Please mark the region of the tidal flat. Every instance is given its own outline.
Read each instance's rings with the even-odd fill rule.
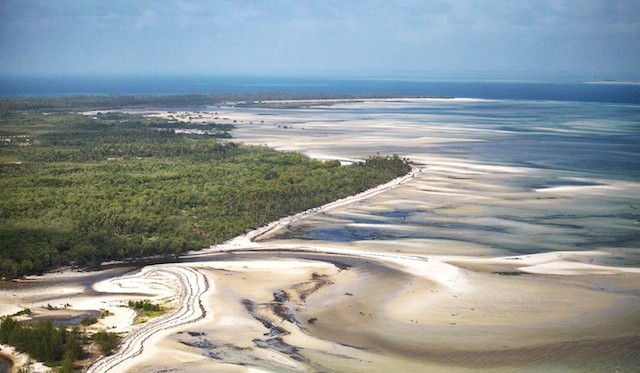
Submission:
[[[134,270],[118,268],[97,273],[70,273],[27,278],[29,283],[0,288],[3,315],[51,304],[82,310],[110,309],[115,314],[99,321],[101,326],[129,333],[117,353],[95,364],[89,371],[389,371],[542,371],[629,371],[640,365],[640,148],[640,107],[632,105],[537,101],[440,99],[397,99],[339,103],[302,109],[206,108],[225,121],[235,124],[234,141],[300,152],[314,158],[338,160],[346,164],[376,153],[397,154],[411,159],[415,169],[411,176],[378,192],[308,212],[260,231],[175,261]],[[147,325],[133,325],[133,312],[118,305],[130,298],[143,296],[172,304],[175,310]],[[214,121],[203,109],[196,122]],[[148,115],[169,116],[168,112],[150,110]]]

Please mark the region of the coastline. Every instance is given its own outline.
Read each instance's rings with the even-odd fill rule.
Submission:
[[[149,339],[158,340],[157,332],[167,330],[167,320],[177,319],[168,323],[184,325],[196,322],[206,316],[203,306],[199,306],[202,313],[185,321],[185,310],[179,307],[160,317],[153,320],[141,327],[134,327],[132,312],[124,312],[113,306],[117,304],[120,297],[112,300],[110,306],[103,307],[111,316],[109,325],[101,322],[89,329],[96,330],[101,327],[127,333],[116,354],[101,358],[88,367],[88,372],[110,370],[118,364],[120,370],[127,359],[137,356],[141,352],[143,342]],[[365,191],[358,194],[330,202],[322,206],[304,211],[278,220],[239,236],[223,244],[181,255],[180,258],[191,259],[217,252],[227,251],[227,247],[243,248],[252,247],[251,243],[273,230],[304,218],[309,215],[321,213],[328,210],[371,197],[404,183],[421,171],[418,167],[412,166],[412,170],[406,175]],[[194,281],[182,280],[174,284],[176,289],[181,289],[169,294],[164,294],[165,298],[172,297],[172,303],[185,305],[185,295],[195,291],[197,299],[210,290],[205,278],[205,287],[193,289],[190,284]],[[119,276],[116,282],[102,281],[93,284],[92,289],[102,294],[131,292],[131,285],[125,286],[121,284],[127,279]],[[75,297],[74,308],[81,309],[96,309],[100,306],[105,306],[105,300],[94,301],[84,298],[78,303],[79,299]],[[40,278],[73,277],[83,277],[84,271],[61,272],[57,271],[41,276],[27,276],[32,279]],[[28,356],[24,354],[15,354],[14,364],[12,369],[16,371],[28,364]],[[133,292],[147,295],[155,291],[158,297],[157,289],[153,286],[139,288]],[[145,271],[150,267],[145,267],[142,271],[128,277],[135,281],[144,276]],[[177,267],[173,269],[173,275],[184,276],[184,270]],[[47,372],[51,370],[40,363],[36,362],[34,367],[45,367],[38,371]],[[71,298],[57,299],[67,305]],[[70,289],[65,291],[74,294],[74,290]],[[65,315],[72,311],[70,307],[69,312],[62,311]],[[157,264],[152,267],[164,266]],[[174,260],[168,260],[169,265]],[[7,314],[7,309],[3,313]]]
[[[96,285],[87,279],[95,302],[117,309],[117,302],[142,294],[179,303],[183,293],[200,298],[206,317],[182,325],[191,318],[179,316],[176,327],[144,336],[145,327],[135,327],[146,343],[126,342],[122,347],[145,345],[144,351],[132,358],[118,357],[126,369],[231,370],[302,370],[320,366],[327,370],[388,370],[423,371],[531,369],[607,369],[616,366],[630,368],[639,360],[632,352],[640,346],[637,286],[640,267],[619,264],[620,249],[605,245],[593,248],[584,245],[583,232],[609,229],[611,220],[625,229],[633,223],[619,218],[608,220],[602,215],[627,209],[625,203],[640,190],[640,183],[598,179],[597,187],[574,185],[569,177],[552,179],[567,182],[536,188],[527,180],[546,177],[549,172],[524,165],[491,163],[450,155],[435,156],[429,147],[466,140],[487,141],[490,132],[456,130],[461,136],[444,135],[434,140],[428,136],[444,128],[431,122],[413,127],[403,118],[363,120],[340,113],[333,124],[316,112],[287,112],[268,118],[275,123],[295,124],[292,132],[258,124],[260,110],[233,116],[228,108],[228,120],[246,121],[236,129],[239,140],[283,149],[302,148],[306,154],[315,153],[339,159],[353,159],[384,143],[421,144],[425,150],[408,155],[422,165],[403,181],[366,196],[367,204],[355,196],[327,208],[287,217],[201,253],[181,257],[179,262],[151,266],[123,277],[114,275]],[[209,290],[177,275],[158,275],[170,271],[186,271],[210,282]],[[65,298],[75,306],[84,289],[67,288]],[[398,127],[411,132],[412,138],[397,137]],[[140,292],[109,297],[108,292],[122,293],[135,288]],[[525,250],[530,241],[540,247],[534,252]],[[366,138],[353,129],[367,127]],[[145,279],[149,271],[159,274]],[[103,325],[112,325],[108,317]]]
[[[405,175],[360,193],[333,201],[321,206],[303,211],[296,214],[281,218],[266,225],[255,229],[245,234],[236,237],[226,242],[209,248],[191,252],[180,257],[187,258],[194,258],[199,256],[217,252],[228,251],[234,248],[249,248],[263,236],[267,236],[272,232],[278,229],[313,215],[321,214],[330,210],[372,197],[405,183],[421,172],[421,168],[413,165],[411,171]]]
[[[212,313],[198,300],[200,312],[188,317],[184,316],[184,306],[189,306],[193,301],[184,298],[200,299],[210,292],[208,281],[201,274],[198,281],[181,279],[178,285],[180,289],[176,303],[182,305],[180,308],[150,322],[143,327],[131,330],[125,337],[115,354],[101,359],[90,366],[87,372],[98,372],[115,368],[122,369],[134,367],[135,363],[128,360],[142,353],[144,343],[149,339],[151,344],[156,343],[159,338],[158,333],[169,334],[170,328],[179,330],[182,326],[195,323],[208,317],[206,313]],[[239,236],[225,243],[213,246],[208,249],[199,250],[180,256],[181,259],[192,259],[216,253],[229,252],[234,250],[245,251],[254,246],[255,241],[268,234],[272,231],[315,214],[320,214],[331,209],[344,206],[371,197],[400,185],[415,177],[420,171],[419,167],[412,166],[412,170],[408,174],[355,195],[347,197],[331,202],[319,207],[311,209],[283,218]],[[184,274],[183,270],[189,267],[193,274],[199,274],[198,265],[186,267],[168,264],[174,272]],[[108,286],[94,289],[104,292],[113,292],[117,290]],[[164,267],[165,265],[159,264],[152,267]],[[203,286],[193,286],[201,282]],[[140,274],[133,275],[136,279]]]

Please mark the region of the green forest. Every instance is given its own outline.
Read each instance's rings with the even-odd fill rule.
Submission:
[[[117,334],[104,331],[97,332],[89,336],[76,325],[70,329],[64,326],[54,326],[51,321],[40,321],[31,325],[19,322],[10,317],[2,317],[0,321],[0,343],[14,346],[18,350],[27,353],[36,360],[44,362],[52,366],[60,366],[59,372],[72,372],[77,370],[74,365],[76,361],[86,357],[89,353],[83,348],[93,342],[97,344],[101,354],[106,355],[110,354],[118,345],[120,338]]]
[[[157,255],[171,256],[222,242],[279,218],[360,192],[405,174],[411,170],[407,160],[396,156],[375,156],[365,162],[344,166],[336,161],[311,160],[301,154],[280,152],[264,147],[240,145],[225,139],[230,137],[231,125],[207,124],[203,135],[176,133],[176,129],[191,128],[194,124],[163,121],[159,119],[118,113],[89,116],[62,111],[19,110],[8,105],[0,110],[0,277],[9,278],[46,271],[63,266],[93,266],[108,260],[127,260]],[[36,103],[49,107],[54,105],[44,99],[37,99]],[[64,99],[72,107],[72,99]]]

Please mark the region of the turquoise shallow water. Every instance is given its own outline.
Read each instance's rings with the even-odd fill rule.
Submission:
[[[485,200],[442,195],[413,196],[415,207],[384,205],[391,210],[381,212],[358,210],[359,216],[344,216],[328,213],[330,218],[291,226],[274,238],[337,242],[415,240],[442,240],[484,246],[503,255],[531,254],[551,251],[596,250],[615,252],[615,256],[603,260],[602,264],[632,266],[640,265],[640,188],[640,105],[519,100],[439,100],[435,101],[390,102],[373,105],[346,105],[306,111],[278,110],[272,114],[291,118],[292,126],[310,126],[304,122],[311,118],[322,123],[332,123],[331,132],[324,132],[324,125],[318,124],[300,137],[311,136],[311,143],[327,136],[377,138],[376,142],[357,143],[351,151],[358,154],[395,153],[425,162],[424,182],[413,186],[413,192],[428,192],[442,188],[448,193],[481,197]],[[438,171],[430,165],[432,159],[445,160],[521,170],[513,173],[492,172],[464,174],[454,166],[450,171]],[[452,209],[461,207],[480,210],[472,213],[451,213]],[[432,138],[444,139],[441,143],[420,142]],[[318,152],[332,155],[332,147],[328,147]],[[388,123],[388,128],[376,127],[377,123]],[[348,150],[341,150],[340,156],[349,157]],[[335,148],[341,148],[338,139]]]
[[[450,143],[428,150],[446,155],[470,158],[493,164],[520,166],[569,172],[590,178],[603,177],[624,180],[640,181],[640,105],[543,101],[502,100],[498,101],[453,102],[449,103],[440,101],[399,108],[361,109],[346,109],[353,115],[365,117],[374,115],[391,118],[400,117],[417,125],[440,125],[439,132],[436,136],[452,136],[481,141],[470,143]],[[402,153],[424,150],[404,147],[402,143],[395,144]]]

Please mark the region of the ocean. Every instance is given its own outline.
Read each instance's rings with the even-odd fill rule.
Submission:
[[[308,78],[292,77],[245,77],[223,76],[167,75],[106,75],[102,76],[8,76],[0,77],[0,97],[52,96],[115,95],[151,95],[270,92],[286,93],[347,94],[372,94],[383,95],[468,97],[490,99],[540,100],[615,103],[640,104],[640,84],[619,82],[553,81],[436,81],[417,78],[405,79],[330,78],[312,77]]]

